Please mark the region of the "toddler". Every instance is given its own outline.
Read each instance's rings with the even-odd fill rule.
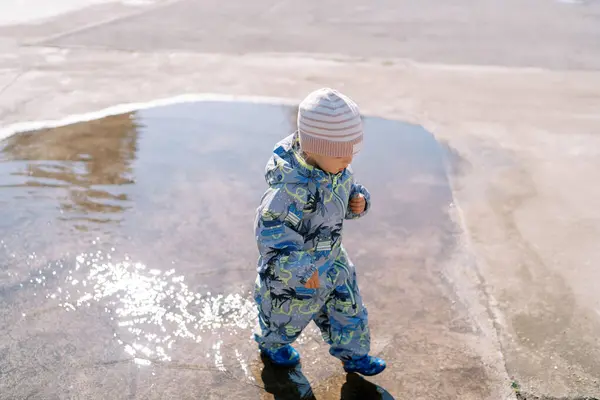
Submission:
[[[260,332],[255,335],[261,354],[277,365],[293,366],[299,363],[301,357],[291,345],[311,320],[320,328],[323,338],[330,346],[330,354],[340,359],[346,372],[356,372],[369,376],[382,372],[386,366],[384,360],[369,355],[370,341],[367,313],[358,289],[355,269],[342,244],[342,227],[345,219],[356,219],[365,215],[370,207],[370,194],[364,187],[354,181],[349,164],[362,145],[363,137],[362,122],[358,107],[352,100],[335,90],[324,88],[311,93],[299,106],[296,132],[277,144],[266,167],[266,180],[269,185],[257,210],[255,232],[260,255],[254,296],[258,307]]]

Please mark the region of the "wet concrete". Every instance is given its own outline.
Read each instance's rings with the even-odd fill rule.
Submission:
[[[370,312],[374,352],[388,359],[389,368],[382,376],[367,380],[343,374],[338,362],[329,356],[316,328],[311,326],[298,342],[304,359],[302,371],[264,370],[250,336],[256,317],[250,295],[257,255],[252,230],[255,209],[264,190],[263,169],[274,144],[293,129],[296,109],[285,106],[247,103],[201,102],[158,107],[57,128],[15,134],[0,142],[0,314],[0,392],[8,398],[100,398],[123,399],[175,398],[302,398],[289,393],[312,393],[320,399],[357,398],[439,398],[483,399],[490,393],[485,364],[467,344],[482,335],[456,300],[452,286],[444,277],[450,256],[458,251],[457,228],[451,220],[452,198],[442,159],[442,152],[433,136],[419,126],[375,118],[365,118],[366,146],[353,165],[358,177],[372,192],[374,207],[368,218],[347,224],[345,242],[358,267],[360,285]],[[432,382],[419,379],[435,370],[439,380]],[[442,361],[435,353],[446,352]]]
[[[527,398],[555,399],[600,397],[600,297],[597,287],[599,276],[594,260],[600,258],[600,186],[595,185],[600,169],[600,109],[600,86],[598,34],[598,2],[562,3],[550,0],[426,2],[345,2],[343,9],[330,2],[311,2],[265,9],[263,1],[250,9],[239,1],[207,13],[212,3],[182,1],[165,10],[106,3],[40,23],[0,28],[0,136],[14,130],[10,123],[59,119],[124,103],[138,103],[190,93],[278,97],[299,101],[309,92],[323,85],[338,87],[358,101],[364,113],[413,122],[426,127],[456,155],[461,166],[450,175],[456,207],[450,208],[463,229],[453,238],[469,251],[450,254],[443,267],[445,286],[476,327],[477,335],[469,334],[461,317],[443,324],[410,324],[403,336],[405,382],[397,397],[505,399],[513,377]],[[410,292],[430,313],[441,311],[429,279],[411,280]],[[422,242],[410,242],[405,249],[427,259],[427,235]],[[314,388],[320,397],[329,383],[305,371],[310,382],[323,382]],[[58,245],[44,253],[50,261],[64,256]],[[485,384],[466,383],[461,377],[470,371]],[[487,397],[481,394],[480,386],[490,388]],[[28,247],[17,238],[10,245]],[[74,242],[73,234],[61,247]],[[477,372],[482,359],[485,373]],[[341,387],[343,377],[333,379]]]

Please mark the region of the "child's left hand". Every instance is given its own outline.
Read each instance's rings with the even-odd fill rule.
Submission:
[[[366,206],[366,202],[365,197],[361,194],[359,194],[351,198],[350,203],[350,208],[353,213],[357,214],[361,214],[365,210]]]

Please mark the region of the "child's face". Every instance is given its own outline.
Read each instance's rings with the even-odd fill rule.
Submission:
[[[310,164],[319,168],[328,173],[336,174],[341,172],[349,166],[352,161],[353,157],[332,157],[320,155],[309,153],[307,153],[308,158],[307,160]]]

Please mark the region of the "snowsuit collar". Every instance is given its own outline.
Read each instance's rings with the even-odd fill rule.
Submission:
[[[265,172],[265,180],[271,187],[283,184],[297,184],[308,183],[310,180],[322,183],[330,182],[334,175],[326,172],[307,163],[302,154],[300,147],[299,137],[297,131],[277,143],[273,151],[273,155],[267,164]]]

